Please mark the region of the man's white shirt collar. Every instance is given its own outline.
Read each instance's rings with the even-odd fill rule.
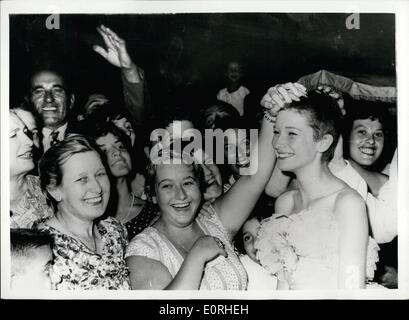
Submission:
[[[60,141],[64,139],[68,123],[66,122],[65,124],[54,130],[48,129],[50,128],[43,127],[42,131],[43,137],[43,145],[44,151],[48,150],[50,146],[51,140],[51,135],[54,131],[58,131],[58,138],[56,138]]]

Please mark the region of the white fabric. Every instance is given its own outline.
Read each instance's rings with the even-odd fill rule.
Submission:
[[[246,87],[242,86],[240,86],[236,91],[229,93],[227,89],[227,88],[222,89],[218,92],[217,97],[217,99],[225,102],[233,106],[237,109],[241,117],[244,113],[244,99],[250,92]]]
[[[374,197],[368,190],[366,182],[352,166],[346,161],[347,164],[342,170],[332,173],[336,176],[341,179],[358,192],[366,202],[371,230],[372,230],[373,236],[377,243],[386,243],[392,241],[397,234],[397,154],[396,150],[391,163],[389,180],[381,187],[378,198]]]
[[[277,278],[264,269],[262,266],[254,261],[247,255],[240,255],[240,260],[244,267],[247,273],[248,279],[247,290],[277,290]]]

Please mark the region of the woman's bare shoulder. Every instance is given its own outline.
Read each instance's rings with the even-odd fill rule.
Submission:
[[[275,203],[275,213],[277,213],[289,215],[294,212],[295,197],[298,195],[299,191],[297,190],[289,190],[291,191],[287,191],[284,193],[279,197],[277,199]]]
[[[344,189],[339,192],[335,200],[334,207],[334,211],[337,215],[346,216],[344,215],[358,214],[366,217],[366,208],[364,199],[360,195],[357,191],[349,187],[345,187]]]

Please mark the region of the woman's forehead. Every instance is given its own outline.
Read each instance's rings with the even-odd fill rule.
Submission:
[[[96,141],[98,145],[103,145],[112,144],[118,141],[118,137],[112,133],[110,132],[109,132],[105,135],[97,138]]]
[[[374,119],[368,118],[366,119],[358,119],[354,120],[353,125],[354,129],[355,128],[359,126],[363,126],[372,128],[377,129],[382,129],[383,127],[382,123],[377,119]]]
[[[255,218],[253,218],[251,219],[246,221],[244,225],[243,226],[243,233],[249,232],[252,233],[257,233],[257,232],[261,225],[259,221]]]
[[[156,171],[156,175],[157,181],[159,181],[165,179],[173,179],[184,178],[190,176],[195,176],[195,173],[193,169],[193,165],[189,164],[159,164],[157,167]]]
[[[62,166],[63,175],[67,174],[71,175],[75,175],[81,172],[88,171],[95,171],[103,168],[103,165],[99,155],[96,151],[84,151],[86,152],[77,153],[70,156],[67,160]]]
[[[286,125],[290,124],[302,126],[306,126],[310,127],[309,123],[310,121],[310,115],[306,112],[298,112],[297,110],[289,109],[283,109],[278,112],[276,124],[279,125]]]

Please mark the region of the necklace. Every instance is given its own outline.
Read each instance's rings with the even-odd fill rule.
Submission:
[[[129,216],[132,210],[134,204],[135,196],[133,193],[134,192],[131,192],[132,200],[131,199],[131,204],[128,210],[127,214],[123,220],[123,223],[126,223]]]

